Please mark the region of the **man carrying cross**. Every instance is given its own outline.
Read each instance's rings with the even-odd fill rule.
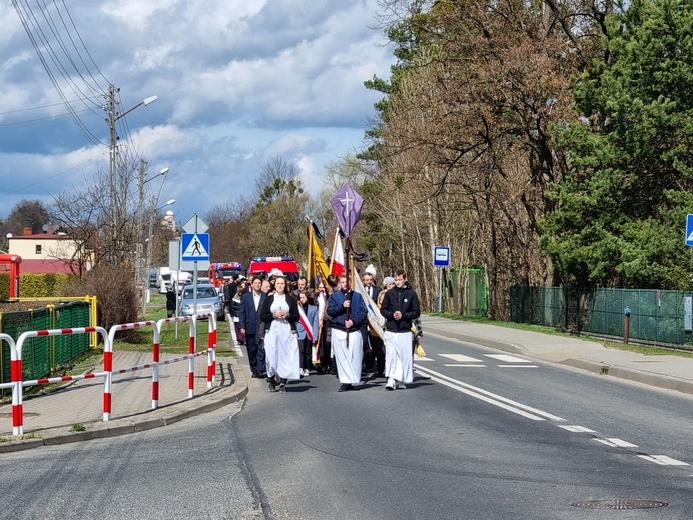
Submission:
[[[327,313],[332,319],[331,323],[332,329],[332,346],[337,365],[340,384],[339,392],[343,392],[351,390],[360,383],[363,358],[363,339],[360,328],[367,318],[368,312],[364,300],[358,292],[348,289],[347,278],[345,273],[339,280],[340,290],[333,292],[328,299],[327,308]]]

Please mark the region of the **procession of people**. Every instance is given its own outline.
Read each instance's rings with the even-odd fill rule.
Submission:
[[[286,392],[289,382],[303,379],[313,374],[336,375],[339,381],[338,392],[345,392],[356,389],[362,384],[363,372],[375,371],[375,376],[368,380],[385,379],[387,390],[403,389],[413,381],[413,363],[416,340],[421,336],[419,299],[402,269],[384,278],[382,288],[376,284],[376,269],[371,265],[366,268],[361,280],[350,280],[346,273],[340,276],[330,275],[327,280],[319,279],[314,293],[305,277],[292,281],[277,269],[265,276],[254,276],[247,288],[243,281],[234,280],[229,292],[235,291],[228,308],[233,341],[241,338],[246,348],[252,378],[265,378],[270,392]],[[374,318],[373,308],[379,309],[380,320]]]
[[[251,378],[265,378],[270,392],[286,393],[289,382],[309,377],[312,370],[320,374],[336,375],[339,381],[338,392],[349,392],[361,386],[363,370],[375,369],[377,378],[386,379],[386,390],[405,389],[413,380],[413,359],[417,341],[421,337],[419,297],[407,280],[406,271],[399,269],[383,279],[383,288],[376,284],[377,269],[372,265],[366,267],[361,278],[350,267],[350,232],[359,220],[363,199],[346,183],[330,201],[340,226],[336,235],[331,265],[327,265],[313,232],[317,229],[312,222],[309,228],[310,241],[308,274],[291,281],[278,269],[252,279],[250,291],[236,276],[223,290],[232,324],[232,340],[247,347]],[[346,255],[341,238],[342,233],[346,241]]]

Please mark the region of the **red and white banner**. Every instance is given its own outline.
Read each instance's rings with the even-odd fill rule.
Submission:
[[[299,316],[299,320],[305,331],[310,341],[314,343],[317,340],[312,325],[309,320],[302,306],[299,302],[298,306]]]
[[[345,268],[346,263],[345,260],[345,255],[343,245],[338,228],[335,239],[333,250],[331,265],[331,273],[335,274],[338,277],[345,273],[346,269]]]

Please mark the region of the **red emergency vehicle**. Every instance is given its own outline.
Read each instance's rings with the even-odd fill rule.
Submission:
[[[225,280],[231,279],[234,274],[241,276],[243,273],[242,264],[235,262],[230,262],[228,263],[218,263],[210,264],[208,271],[209,280],[215,287],[219,287],[223,282]]]
[[[293,257],[288,256],[286,257],[256,257],[250,262],[248,270],[248,277],[250,278],[255,275],[259,275],[263,277],[270,274],[273,269],[279,269],[290,281],[297,280],[299,275],[299,269],[298,264],[294,261]]]

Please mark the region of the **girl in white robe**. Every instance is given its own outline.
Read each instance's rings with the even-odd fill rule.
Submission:
[[[300,368],[298,344],[295,325],[299,318],[298,307],[295,299],[290,295],[286,293],[286,281],[284,277],[280,276],[275,279],[275,293],[269,296],[264,300],[260,318],[266,325],[264,340],[266,369],[269,382],[269,390],[274,393],[278,381],[280,392],[285,392],[287,381],[300,379]]]

